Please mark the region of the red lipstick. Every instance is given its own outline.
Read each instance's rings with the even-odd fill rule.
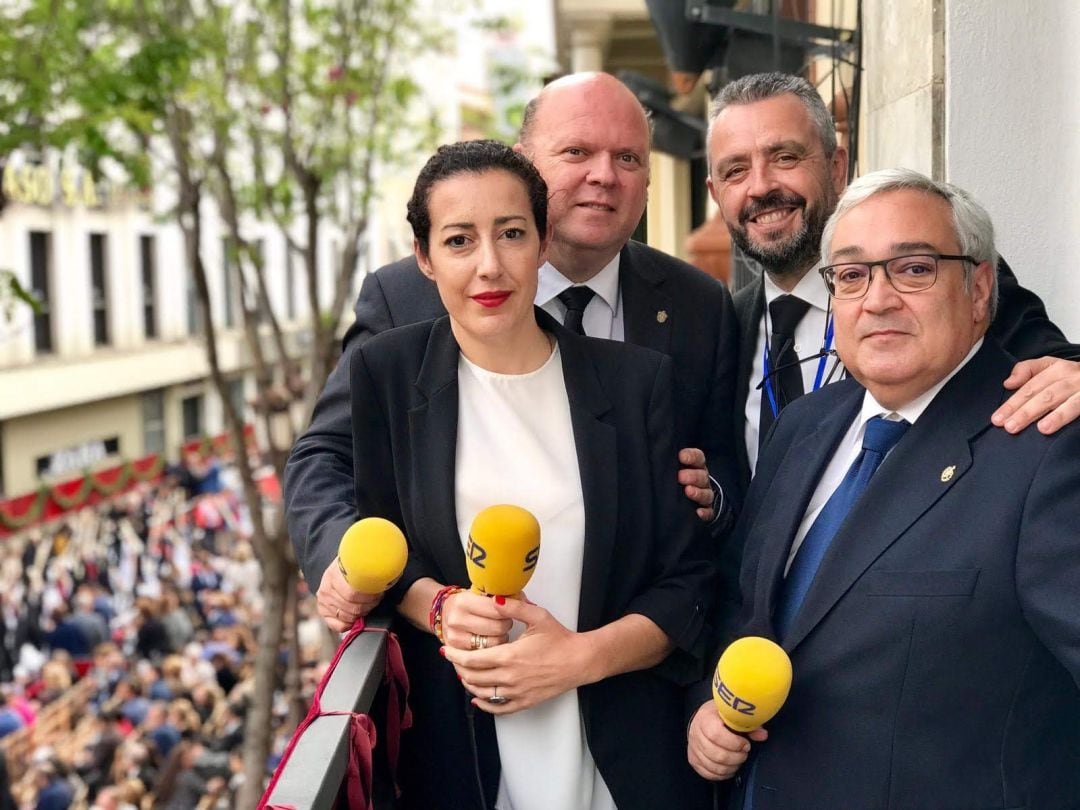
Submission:
[[[495,308],[503,304],[509,298],[511,293],[508,291],[491,291],[477,294],[472,297],[474,301],[487,308]]]

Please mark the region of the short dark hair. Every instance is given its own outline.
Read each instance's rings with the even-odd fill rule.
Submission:
[[[708,116],[710,138],[715,120],[727,107],[750,104],[787,94],[795,96],[805,108],[819,136],[826,157],[830,159],[837,149],[837,138],[834,120],[817,89],[805,79],[796,75],[778,72],[770,72],[744,76],[724,86],[711,101]]]
[[[428,255],[431,224],[429,208],[429,200],[432,187],[440,181],[464,173],[482,173],[490,171],[504,171],[518,178],[524,185],[530,204],[534,221],[542,240],[547,234],[548,193],[547,185],[537,170],[527,158],[500,142],[492,140],[473,140],[441,146],[420,171],[407,207],[407,219],[422,253]]]

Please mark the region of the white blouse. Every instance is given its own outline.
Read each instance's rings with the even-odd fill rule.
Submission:
[[[461,356],[458,368],[459,402],[455,495],[459,534],[465,549],[472,520],[481,509],[496,504],[515,504],[531,511],[541,524],[540,559],[525,592],[531,601],[547,610],[568,629],[577,630],[584,542],[584,507],[579,468],[559,347],[538,370],[515,376],[485,371]],[[589,752],[576,689],[526,710],[494,718],[502,768],[496,810],[615,810],[615,804]],[[510,638],[518,637],[524,628],[515,622]]]

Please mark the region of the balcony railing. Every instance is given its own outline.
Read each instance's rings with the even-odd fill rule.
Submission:
[[[268,803],[274,805],[292,806],[298,810],[321,810],[332,807],[340,789],[347,765],[350,734],[348,714],[318,717],[303,733],[279,777]],[[367,713],[384,678],[386,667],[386,632],[363,632],[356,637],[342,655],[323,692],[322,709],[326,712],[334,711]],[[373,619],[367,625],[372,628],[389,628],[389,620]]]

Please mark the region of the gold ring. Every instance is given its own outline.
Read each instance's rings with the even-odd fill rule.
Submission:
[[[480,648],[480,641],[481,637],[477,634],[473,633],[471,636],[471,649],[476,650]]]
[[[481,635],[479,638],[479,649],[486,649],[488,641],[488,637],[485,635]]]
[[[342,619],[342,612],[340,608],[336,608],[336,616],[339,621],[343,620]]]

